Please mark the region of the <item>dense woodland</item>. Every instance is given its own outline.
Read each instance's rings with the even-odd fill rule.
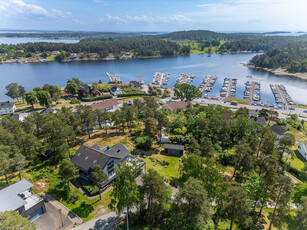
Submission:
[[[4,59],[23,57],[32,58],[37,52],[42,53],[41,57],[46,58],[53,51],[60,51],[65,52],[57,60],[61,61],[67,57],[72,53],[97,53],[101,59],[113,54],[118,59],[122,53],[131,52],[134,57],[168,56],[181,55],[190,55],[191,43],[195,42],[199,44],[200,49],[209,48],[208,53],[214,47],[215,52],[231,52],[254,51],[254,52],[265,51],[282,46],[289,43],[292,43],[306,39],[306,36],[301,36],[295,37],[291,36],[265,36],[258,34],[230,34],[199,30],[200,31],[182,31],[159,35],[140,35],[133,33],[68,33],[55,33],[54,36],[59,39],[62,34],[64,39],[68,36],[74,36],[84,38],[78,43],[73,44],[55,43],[31,43],[15,45],[0,45],[0,53],[7,53],[7,56],[3,56]],[[43,38],[50,38],[54,33],[45,33],[43,34],[35,34],[35,36],[40,36]],[[288,60],[294,60],[291,55]],[[9,34],[6,36],[14,36]],[[21,50],[24,52],[19,52]]]
[[[63,107],[58,113],[42,115],[34,111],[23,123],[8,116],[2,118],[0,125],[0,175],[4,176],[4,183],[9,183],[13,173],[22,177],[22,172],[35,180],[43,179],[50,184],[47,192],[75,209],[71,210],[86,219],[94,209],[92,202],[86,204],[79,201],[78,189],[74,190],[71,184],[78,176],[78,171],[69,160],[74,153],[73,148],[84,141],[83,129],[89,130],[98,124],[98,129],[105,129],[106,137],[110,131],[113,139],[129,131],[131,143],[149,157],[154,146],[160,145],[156,138],[162,131],[168,133],[171,142],[185,144],[186,152],[178,168],[174,169],[178,176],[167,179],[171,186],[179,188],[179,192],[171,199],[170,187],[163,183],[165,179],[153,168],[141,176],[143,185],[138,186],[135,181],[136,167],[123,163],[116,169],[118,178],[114,183],[110,198],[109,208],[119,212],[136,207],[130,216],[131,229],[146,229],[146,227],[169,230],[182,229],[227,229],[255,229],[264,222],[271,228],[283,229],[289,225],[289,221],[293,223],[292,229],[305,229],[306,225],[306,184],[293,185],[290,178],[284,175],[288,165],[283,159],[284,152],[291,154],[291,148],[295,143],[294,135],[289,134],[282,138],[277,147],[275,137],[270,129],[250,120],[248,109],[242,108],[235,112],[225,107],[212,105],[206,106],[190,106],[184,111],[178,111],[173,114],[166,110],[159,110],[159,104],[151,97],[145,97],[143,101],[135,99],[132,105],[124,104],[122,108],[114,112],[92,111],[89,106],[78,106],[75,114],[68,108]],[[42,163],[37,154],[51,147],[56,152],[49,160]],[[266,117],[270,123],[278,121],[277,114],[267,110],[261,110],[260,115]],[[300,176],[304,182],[307,178],[307,164]],[[112,121],[115,125],[111,128],[102,125],[107,121]],[[96,135],[88,133],[88,141]],[[304,125],[301,131],[305,132]]]
[[[289,44],[283,46],[279,48],[271,49],[264,54],[255,56],[251,59],[250,63],[257,67],[274,69],[279,68],[287,69],[287,71],[292,72],[307,72],[307,40],[303,41]]]

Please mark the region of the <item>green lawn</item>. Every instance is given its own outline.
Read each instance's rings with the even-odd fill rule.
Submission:
[[[147,170],[151,168],[152,168],[158,171],[161,176],[166,180],[169,181],[173,179],[174,178],[178,179],[180,175],[179,172],[179,168],[182,163],[180,162],[178,157],[162,155],[163,154],[154,154],[150,157],[153,157],[155,160],[155,162],[152,162],[148,157],[145,159],[146,163],[146,168]],[[158,159],[170,162],[170,164],[165,168],[161,163],[156,161]]]
[[[296,149],[294,152],[293,160],[292,157],[287,158],[289,159],[284,158],[284,160],[289,162],[292,167],[300,171],[304,168],[304,164],[305,160],[304,159]]]

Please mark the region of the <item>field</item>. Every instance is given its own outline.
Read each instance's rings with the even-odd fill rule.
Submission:
[[[202,51],[201,45],[202,44],[198,42],[185,40],[186,41],[175,41],[179,44],[183,46],[190,46],[191,48],[190,53],[192,54],[196,54],[213,53],[217,53],[219,49],[220,46],[203,47],[205,48]],[[226,42],[222,40],[220,41],[220,45],[221,45]]]

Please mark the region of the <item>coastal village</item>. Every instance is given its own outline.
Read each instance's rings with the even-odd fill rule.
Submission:
[[[53,138],[68,148],[65,164],[71,165],[65,170],[77,172],[64,181],[68,182],[68,189],[58,178],[66,178],[61,173],[63,166],[57,164],[60,152],[67,152],[53,143],[43,139],[36,156],[30,154],[26,159],[35,162],[36,166],[23,164],[17,171],[9,168],[1,173],[0,211],[16,211],[22,216],[35,223],[38,229],[47,229],[45,224],[50,223],[50,229],[86,229],[82,226],[94,225],[97,218],[115,217],[113,225],[124,223],[124,216],[110,212],[109,204],[117,175],[117,165],[124,163],[137,168],[135,176],[138,185],[142,186],[142,175],[148,173],[149,168],[157,170],[171,191],[171,200],[178,194],[178,186],[173,179],[179,180],[183,159],[197,148],[185,140],[187,127],[177,124],[185,115],[202,106],[206,108],[224,107],[234,114],[245,113],[249,122],[268,128],[275,140],[278,148],[286,148],[281,143],[289,133],[297,139],[282,155],[282,161],[289,162],[290,168],[285,174],[294,184],[301,181],[300,174],[307,159],[307,146],[306,129],[307,112],[306,108],[296,108],[284,85],[271,85],[271,89],[276,101],[275,105],[261,102],[261,84],[251,80],[245,83],[244,100],[236,100],[236,89],[237,79],[225,78],[218,98],[208,95],[218,78],[217,76],[206,76],[198,88],[194,87],[197,93],[190,99],[180,98],[184,92],[178,93],[180,87],[190,85],[196,76],[192,74],[182,74],[177,78],[175,87],[166,87],[171,77],[169,73],[155,72],[151,83],[147,85],[142,81],[123,82],[118,74],[106,73],[110,82],[102,82],[87,84],[76,78],[68,81],[66,87],[60,87],[58,98],[45,103],[44,99],[31,101],[30,97],[43,91],[53,93],[51,85],[20,94],[15,101],[0,102],[1,123],[5,128],[10,123],[17,125],[36,124],[36,129],[37,141],[44,137]],[[50,136],[54,131],[47,129],[48,120],[54,120],[53,116],[70,120],[68,124],[75,129],[74,139],[59,133],[59,139]],[[227,165],[222,175],[225,181],[231,180],[235,173],[235,167]],[[107,177],[102,183],[94,175],[97,164]],[[140,121],[136,122],[129,116],[136,112],[144,119],[145,131]],[[161,119],[152,112],[163,115],[165,121],[160,124]],[[79,117],[80,121],[76,126],[72,117]],[[157,125],[159,132],[155,132],[150,127]],[[154,115],[152,121],[145,117]],[[151,136],[148,140],[142,135]],[[61,188],[54,187],[54,183]]]

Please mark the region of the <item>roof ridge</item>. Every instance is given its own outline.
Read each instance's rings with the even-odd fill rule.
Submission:
[[[108,154],[104,151],[99,149],[96,149],[92,147],[87,145],[82,145],[84,146],[93,150],[94,150],[99,153],[102,154],[106,155],[106,156],[120,159],[120,157],[118,157]]]

